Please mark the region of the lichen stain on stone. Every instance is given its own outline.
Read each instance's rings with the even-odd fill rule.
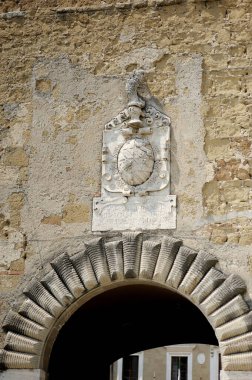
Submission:
[[[88,119],[91,114],[91,108],[89,108],[85,105],[86,106],[82,105],[84,106],[79,107],[76,112],[75,116],[77,120],[77,121],[82,122],[83,122],[87,119]]]
[[[14,166],[21,167],[28,166],[28,159],[27,155],[25,151],[22,147],[18,147],[16,148],[9,148],[5,153],[3,159],[5,165],[8,166]]]
[[[51,216],[44,217],[41,221],[42,224],[60,225],[61,225],[62,217],[61,215],[49,215]]]
[[[74,145],[76,145],[78,142],[78,140],[77,136],[69,136],[66,141],[67,141],[67,143]]]
[[[24,205],[24,194],[20,192],[21,193],[12,193],[8,198],[8,203],[10,211],[10,226],[14,228],[19,228],[21,224],[21,210]]]
[[[36,91],[37,91],[44,94],[50,94],[52,90],[52,84],[51,80],[47,79],[37,79],[36,82],[35,87]]]
[[[90,206],[87,204],[76,203],[74,204],[69,204],[64,207],[63,212],[63,217],[62,221],[66,223],[85,223],[89,222],[90,218]]]
[[[21,258],[15,260],[10,263],[10,270],[14,272],[14,271],[17,272],[23,272],[25,269],[25,262],[24,258],[21,257]]]

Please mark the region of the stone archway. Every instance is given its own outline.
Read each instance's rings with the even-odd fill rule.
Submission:
[[[219,343],[224,371],[252,371],[252,313],[243,296],[247,288],[239,276],[233,274],[227,276],[216,268],[217,260],[213,255],[203,251],[197,252],[183,245],[181,241],[168,236],[150,236],[139,233],[128,232],[122,234],[122,238],[96,238],[87,242],[85,250],[70,257],[66,254],[62,254],[51,262],[52,270],[40,280],[34,280],[24,291],[26,298],[20,307],[18,311],[11,310],[6,317],[3,326],[7,333],[4,348],[1,352],[0,357],[1,366],[5,369],[38,369],[47,370],[48,356],[58,332],[62,326],[83,303],[110,287],[116,287],[118,283],[138,281],[161,285],[181,295],[197,306],[212,326]]]

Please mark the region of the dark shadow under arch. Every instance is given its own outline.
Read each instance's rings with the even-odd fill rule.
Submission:
[[[183,296],[162,287],[140,284],[135,284],[112,289],[98,295],[80,307],[65,324],[60,331],[54,344],[50,358],[48,371],[50,380],[60,380],[69,378],[82,379],[108,380],[109,365],[120,357],[134,352],[165,345],[184,343],[200,343],[218,345],[214,330],[199,309]]]

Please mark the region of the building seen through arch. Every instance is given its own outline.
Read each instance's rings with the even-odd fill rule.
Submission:
[[[165,346],[143,351],[124,357],[113,363],[110,368],[110,379],[121,380],[163,379],[174,380],[188,380],[200,377],[203,379],[218,380],[220,377],[219,348],[216,346],[197,344],[185,344],[181,345]]]

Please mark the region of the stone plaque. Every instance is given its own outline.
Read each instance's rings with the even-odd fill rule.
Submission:
[[[103,134],[102,163],[102,180],[101,197],[93,199],[93,212],[92,231],[120,230],[151,229],[171,229],[176,228],[176,195],[170,195],[170,118],[153,102],[151,97],[147,100],[138,94],[143,84],[143,72],[139,71],[132,76],[129,80],[126,87],[129,99],[128,106],[109,122],[105,126]]]

